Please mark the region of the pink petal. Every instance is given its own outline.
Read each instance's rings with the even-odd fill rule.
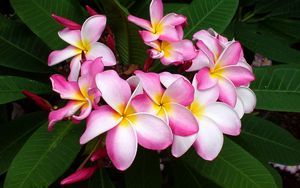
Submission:
[[[132,107],[138,112],[146,112],[154,115],[158,113],[160,109],[160,107],[149,98],[147,94],[140,94],[133,98],[133,100],[131,102]]]
[[[141,27],[149,31],[152,31],[152,27],[150,22],[147,20],[145,20],[141,18],[136,17],[132,15],[129,15],[128,17],[128,21],[133,23],[139,26],[140,27]]]
[[[211,76],[210,69],[207,67],[202,68],[196,75],[196,78],[198,82],[197,89],[201,90],[206,89],[208,89],[214,87],[217,83],[218,82],[217,78]]]
[[[183,26],[179,25],[181,26],[176,26],[176,28],[178,35],[179,39],[182,40],[184,35]]]
[[[49,113],[48,122],[48,130],[51,131],[52,131],[55,124],[57,122],[65,118],[65,117],[69,117],[76,113],[81,107],[84,103],[80,101],[69,101],[65,106],[59,109],[52,111]]]
[[[193,44],[192,41],[188,40],[180,40],[182,41],[174,42],[173,41],[172,46],[173,50],[177,52],[182,54],[183,58],[183,60],[190,60],[196,57],[197,56],[197,52],[196,52]]]
[[[145,148],[155,150],[162,150],[168,147],[172,143],[173,137],[171,130],[167,124],[162,120],[156,116],[144,113],[139,113],[128,116],[128,117],[137,133],[138,141],[139,144]]]
[[[113,52],[112,53],[111,49],[102,43],[98,42],[95,42],[91,47],[86,56],[88,60],[94,60],[99,57],[100,57],[104,66],[112,66],[116,64],[116,59]]]
[[[81,36],[80,30],[73,30],[66,28],[58,32],[59,37],[63,40],[69,44],[71,44],[71,45],[76,47],[80,49],[84,48],[82,47]]]
[[[217,59],[219,57],[223,50],[223,46],[222,48],[221,44],[218,39],[215,38],[215,36],[212,36],[209,31],[203,30],[201,30],[194,34],[193,38],[196,39],[201,40],[214,55],[215,59]]]
[[[169,125],[171,128],[173,132],[173,134],[181,136],[188,136],[194,134],[199,130],[197,121],[193,115],[188,109],[183,106],[179,104],[173,103],[168,103],[163,105],[168,115],[169,121]]]
[[[87,120],[87,124],[85,132],[83,134],[80,139],[80,144],[84,144],[103,133],[113,128],[118,125],[121,121],[122,117],[117,114],[112,108],[107,105],[104,105],[99,107],[99,109],[95,110],[92,112]]]
[[[99,40],[105,28],[106,22],[106,17],[102,15],[95,15],[90,17],[82,24],[81,34],[82,42],[85,47],[89,47],[90,45],[91,44]]]
[[[72,57],[76,55],[81,53],[81,50],[72,46],[69,46],[61,50],[52,51],[48,57],[48,65],[50,66],[55,65]]]
[[[137,135],[134,129],[127,120],[124,119],[120,124],[108,132],[106,138],[106,142],[107,152],[109,157],[116,168],[123,171],[127,169],[133,162],[136,155],[138,143],[137,142]]]
[[[84,100],[84,98],[81,94],[78,84],[75,82],[67,82],[65,78],[61,75],[57,74],[55,74],[50,77],[52,84],[53,91],[54,91],[60,94],[60,97],[63,99],[76,100]]]
[[[188,72],[197,71],[205,67],[209,67],[209,66],[211,63],[209,59],[205,53],[201,50],[198,50],[197,53],[198,53],[196,57],[192,60],[192,64],[189,68],[189,69],[185,70]]]
[[[197,41],[196,45],[199,49],[200,50],[206,55],[209,60],[210,64],[210,67],[214,66],[214,63],[216,59],[215,54],[213,54],[213,52],[209,50],[207,46],[203,43],[204,42],[200,40],[198,41]]]
[[[222,78],[218,80],[219,93],[219,97],[220,101],[221,101],[228,104],[233,107],[235,106],[237,98],[237,95],[236,90],[234,85],[231,81],[226,79],[227,78]]]
[[[74,30],[79,30],[81,29],[81,25],[70,20],[54,14],[51,15],[54,20],[62,25],[67,28]]]
[[[90,178],[95,172],[98,168],[97,164],[96,166],[89,167],[87,168],[83,168],[78,170],[66,178],[61,181],[61,185],[66,185],[76,183],[82,181],[84,181]]]
[[[163,5],[162,0],[152,0],[152,2],[150,4],[150,17],[152,26],[155,26],[163,17]]]
[[[119,77],[118,73],[112,70],[108,70],[101,73],[97,74],[96,79],[96,84],[98,88],[102,94],[102,96],[106,103],[112,107],[115,110],[121,114],[123,113],[131,95],[131,91],[128,83],[124,80]]]
[[[250,89],[246,87],[240,87],[238,88],[237,89],[237,94],[238,96],[241,100],[243,104],[245,114],[246,113],[251,113],[254,109],[256,105],[256,96],[254,92]]]
[[[140,78],[142,85],[143,88],[148,95],[152,100],[158,104],[160,103],[163,92],[163,89],[161,85],[160,80],[159,74],[153,73],[145,73],[141,71],[138,70],[133,73],[137,74],[135,75]]]
[[[185,16],[178,14],[174,13],[170,13],[166,15],[161,19],[161,20],[159,24],[159,26],[164,26],[168,25],[173,26],[179,26],[183,24],[187,21],[187,18]]]
[[[222,130],[223,133],[230,135],[239,135],[241,127],[241,122],[237,113],[229,106],[224,103],[218,102],[210,104],[205,108],[204,116],[208,117],[216,123],[218,127]]]
[[[143,90],[142,85],[139,78],[136,76],[132,76],[130,77],[126,80],[130,87],[133,92],[132,96],[131,96],[132,98],[138,95],[143,94]]]
[[[174,135],[174,138],[172,146],[172,150],[171,151],[173,156],[178,158],[179,157],[180,157],[192,146],[196,139],[198,135],[196,134],[194,134],[190,136],[182,136]]]
[[[229,45],[229,46],[224,49],[217,62],[216,61],[216,66],[221,67],[227,66],[230,65],[236,65],[239,61],[241,56],[242,50],[241,46],[239,42],[234,42]]]
[[[165,54],[169,54],[167,55],[165,55],[160,59],[162,64],[165,65],[170,65],[170,64],[179,62],[180,64],[183,63],[184,59],[183,55],[181,53],[171,50],[173,51],[169,50],[171,51],[165,51],[164,50]]]
[[[217,85],[208,89],[202,90],[200,91],[196,89],[197,84],[197,80],[194,76],[193,84],[195,88],[194,101],[202,105],[203,106],[205,106],[211,103],[216,102],[219,97],[219,90]]]
[[[184,106],[188,106],[194,99],[194,89],[190,82],[183,78],[179,78],[168,87],[165,91],[162,98],[162,103],[165,103],[172,102],[180,104]]]
[[[174,26],[168,25],[164,25],[166,26],[157,26],[161,28],[157,29],[160,31],[156,33],[158,34],[160,40],[164,41],[173,42],[179,41],[181,38],[179,36],[180,33],[178,33],[176,27]]]
[[[236,104],[234,108],[234,109],[237,113],[240,119],[242,118],[245,112],[244,111],[244,105],[240,97],[238,95],[237,98]]]
[[[101,58],[97,58],[93,61],[86,61],[82,64],[81,69],[81,76],[85,76],[90,78],[89,79],[91,83],[89,84],[91,88],[96,87],[95,80],[96,73],[97,74],[103,72],[104,68],[104,66],[101,60]]]
[[[77,81],[78,79],[81,67],[81,57],[82,56],[78,55],[76,56],[71,60],[70,67],[70,72],[68,78],[69,81]]]
[[[215,123],[215,122],[208,118],[204,117],[199,121],[199,128],[198,137],[194,144],[194,147],[199,156],[201,156],[203,159],[211,161],[211,160],[215,159],[220,152],[223,144],[223,135],[221,131]]]
[[[73,115],[72,118],[76,119],[74,120],[79,120],[79,121],[84,119],[88,117],[90,114],[92,110],[92,104],[90,100],[87,100],[85,105],[83,105],[81,109],[81,113],[78,115]]]
[[[160,37],[159,36],[158,34],[155,34],[151,32],[144,30],[140,31],[139,32],[140,36],[142,37],[143,41],[147,43],[147,42],[151,42],[156,40]]]
[[[95,161],[100,160],[106,157],[107,155],[107,151],[105,147],[103,148],[97,149],[92,155],[90,158],[90,161],[94,162]]]
[[[161,72],[163,73],[159,73],[160,77],[160,80],[162,84],[163,84],[165,88],[167,88],[174,82],[178,79],[180,78],[184,78],[185,80],[185,77],[179,74],[172,74],[168,72]]]
[[[246,86],[250,84],[250,82],[254,80],[255,78],[252,72],[251,72],[247,69],[242,67],[236,66],[228,66],[221,69],[219,69],[221,75],[229,80],[237,87],[242,86]]]

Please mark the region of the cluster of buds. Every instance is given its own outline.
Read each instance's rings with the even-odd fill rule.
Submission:
[[[182,75],[165,72],[158,73],[136,70],[133,75],[126,80],[122,79],[116,71],[109,67],[116,64],[115,51],[98,41],[106,25],[106,16],[97,14],[92,8],[87,8],[91,16],[81,25],[57,16],[53,17],[67,28],[58,33],[59,37],[71,45],[64,49],[52,52],[49,56],[48,62],[50,66],[71,58],[70,73],[67,79],[63,76],[57,74],[50,77],[54,91],[60,94],[61,98],[68,100],[66,106],[50,112],[49,117],[49,130],[53,129],[56,122],[66,118],[69,118],[76,122],[86,119],[86,129],[80,139],[80,144],[85,144],[101,135],[105,134],[105,153],[117,169],[126,170],[133,162],[139,145],[147,149],[161,151],[171,146],[171,152],[174,157],[181,157],[192,145],[200,157],[206,160],[213,160],[220,153],[223,143],[223,134],[235,136],[240,134],[242,116],[253,111],[256,103],[256,97],[249,87],[250,82],[255,79],[251,68],[243,57],[243,51],[239,42],[229,40],[211,29],[198,31],[194,34],[195,46],[193,41],[183,38],[183,28],[186,24],[187,17],[173,13],[163,16],[163,5],[161,0],[152,0],[150,7],[150,21],[130,15],[128,20],[143,28],[140,33],[144,43],[150,47],[147,62],[153,63],[152,59],[159,59],[163,65],[183,65],[183,71],[195,73],[191,81]],[[66,184],[85,179],[90,176],[98,167],[81,168],[61,183]],[[93,157],[92,161],[103,158],[103,151],[100,157]],[[145,65],[148,71],[150,65]]]

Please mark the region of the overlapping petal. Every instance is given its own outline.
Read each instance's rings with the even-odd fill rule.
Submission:
[[[99,40],[100,37],[105,28],[106,22],[106,17],[102,15],[95,15],[90,17],[83,23],[81,31],[81,35],[82,43],[85,47],[89,47],[91,43],[94,43]]]
[[[48,65],[51,66],[55,65],[72,57],[81,53],[81,52],[78,48],[71,46],[69,46],[61,50],[58,50],[52,51],[48,57]]]

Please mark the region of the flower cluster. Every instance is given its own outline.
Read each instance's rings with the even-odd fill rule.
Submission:
[[[256,97],[249,87],[250,82],[254,80],[252,70],[245,60],[240,43],[234,40],[230,41],[211,29],[196,32],[193,37],[194,42],[183,38],[183,29],[187,21],[185,16],[172,13],[163,16],[163,5],[161,0],[152,0],[150,7],[150,21],[139,18],[132,15],[128,16],[128,20],[144,29],[139,32],[145,44],[149,46],[149,56],[153,59],[159,59],[163,65],[187,65],[184,70],[193,76],[191,81],[182,75],[166,72],[158,73],[136,70],[132,76],[124,80],[112,66],[116,64],[115,50],[102,43],[98,42],[106,26],[106,17],[87,7],[91,16],[81,25],[61,17],[53,15],[54,19],[66,27],[58,33],[60,38],[71,45],[61,50],[53,51],[49,56],[48,65],[54,65],[70,58],[70,73],[67,79],[63,76],[57,74],[51,76],[53,90],[60,94],[61,98],[68,100],[65,106],[59,109],[51,111],[49,115],[49,130],[53,130],[55,122],[68,118],[76,122],[86,119],[86,129],[80,139],[80,144],[85,144],[100,135],[105,135],[105,151],[115,167],[120,170],[126,170],[133,162],[137,152],[138,145],[151,150],[163,150],[171,146],[171,152],[174,157],[181,157],[192,145],[200,157],[206,160],[213,160],[220,153],[223,143],[223,134],[236,136],[240,134],[241,124],[240,120],[244,113],[252,112],[256,103]],[[96,167],[82,168],[63,182],[68,183],[87,178],[95,171]],[[94,161],[100,158],[95,152],[90,159]],[[112,37],[108,37],[111,43]],[[103,149],[99,152],[103,155]]]

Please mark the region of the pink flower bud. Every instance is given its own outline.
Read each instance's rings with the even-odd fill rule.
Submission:
[[[86,5],[86,9],[88,13],[90,16],[99,15],[95,10],[90,7],[91,6]]]
[[[144,72],[148,72],[149,70],[153,64],[154,60],[150,57],[148,57],[145,61],[143,69]]]
[[[102,159],[107,156],[107,153],[106,148],[102,148],[97,150],[92,154],[92,155],[90,159],[92,162]]]
[[[49,112],[50,110],[51,112],[52,107],[50,103],[46,100],[39,96],[29,91],[25,90],[23,90],[22,93],[28,98],[34,101],[36,105],[40,107],[41,109]]]
[[[73,30],[79,30],[81,29],[81,25],[68,19],[58,16],[54,14],[52,14],[52,18],[57,22],[65,27],[70,29]]]
[[[61,185],[66,185],[76,183],[82,181],[84,181],[91,177],[95,172],[98,168],[98,166],[91,166],[93,167],[83,168],[78,170],[66,178],[61,181]]]

